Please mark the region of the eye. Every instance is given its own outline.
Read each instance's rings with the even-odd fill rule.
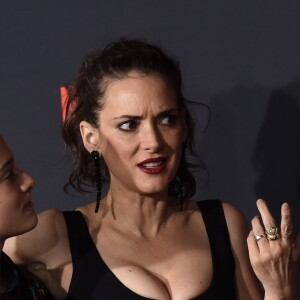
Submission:
[[[138,123],[134,120],[130,120],[123,122],[118,125],[118,128],[122,131],[132,131],[136,129],[138,125]]]
[[[170,126],[175,125],[176,122],[178,118],[177,115],[165,115],[160,118],[160,122],[161,124]]]
[[[5,181],[13,181],[15,177],[16,174],[14,170],[11,170],[4,178]]]

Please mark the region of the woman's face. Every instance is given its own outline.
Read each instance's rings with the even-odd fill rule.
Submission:
[[[100,138],[99,149],[110,171],[112,187],[122,187],[143,194],[155,194],[167,191],[169,184],[176,175],[182,152],[182,145],[186,138],[187,132],[185,120],[185,111],[179,109],[177,96],[171,84],[161,76],[154,74],[147,75],[131,72],[124,79],[113,81],[109,84],[104,97],[104,108],[99,114],[99,134]]]
[[[37,218],[31,200],[31,190],[34,184],[34,181],[32,177],[26,173],[16,168],[12,152],[10,150],[3,139],[0,136],[0,240],[2,241],[9,237],[21,234],[30,230],[37,224]]]

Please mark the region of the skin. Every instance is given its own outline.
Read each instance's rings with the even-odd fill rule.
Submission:
[[[34,185],[34,179],[29,175],[15,166],[13,154],[4,141],[0,136],[0,250],[2,250],[6,239],[10,237],[22,234],[34,228],[37,223],[37,218],[31,200],[31,191]],[[5,286],[1,278],[1,268],[0,270],[0,286]]]
[[[110,81],[104,97],[104,107],[98,116],[98,124],[96,128],[84,121],[80,123],[82,138],[87,151],[97,150],[103,157],[110,171],[111,183],[107,196],[101,200],[101,206],[98,214],[94,213],[94,203],[78,208],[83,214],[87,222],[90,234],[101,256],[109,268],[122,283],[134,292],[148,298],[165,300],[170,299],[177,300],[194,298],[208,289],[212,279],[212,263],[208,239],[201,213],[193,201],[185,200],[181,212],[178,199],[168,196],[168,185],[175,175],[181,155],[182,145],[187,135],[184,111],[178,109],[177,99],[173,89],[166,80],[156,74],[144,75],[132,72],[128,76],[120,80]],[[50,210],[40,214],[36,229],[10,243],[7,249],[17,262],[27,264],[37,270],[37,274],[55,295],[57,299],[63,299],[68,291],[72,274],[72,263],[65,223],[60,211]],[[248,231],[244,217],[235,207],[225,203],[223,205],[236,265],[236,286],[239,299],[263,299],[257,279],[251,267],[246,242]],[[146,159],[164,157],[167,163],[162,171],[154,174],[147,174],[138,165]],[[40,241],[34,248],[31,241],[36,239]],[[261,266],[258,262],[256,270]]]
[[[112,82],[107,89],[104,109],[99,116],[100,129],[91,127],[87,122],[81,122],[81,131],[86,148],[89,152],[96,149],[102,154],[110,171],[111,183],[111,190],[115,193],[113,197],[117,199],[124,193],[132,192],[133,199],[142,194],[151,194],[151,199],[155,194],[158,198],[166,197],[166,188],[176,173],[181,155],[182,144],[186,137],[186,127],[184,121],[184,112],[179,111],[176,99],[176,95],[172,87],[156,76],[141,76],[137,74],[133,74],[126,79]],[[166,157],[168,162],[164,171],[153,176],[146,174],[136,166],[147,158]],[[153,99],[165,99],[162,101],[153,101]]]
[[[293,231],[293,226],[291,212],[288,203],[284,203],[281,208],[281,222],[280,226],[281,238],[274,241],[270,241],[265,237],[256,242],[255,241],[254,236],[263,235],[265,230],[272,226],[276,227],[274,218],[272,216],[264,200],[260,199],[257,202],[257,206],[261,216],[261,222],[259,217],[253,218],[252,223],[253,228],[250,233],[247,240],[251,262],[256,275],[264,284],[265,294],[265,299],[285,299],[283,300],[295,299],[296,295],[296,287],[297,285],[295,281],[300,258],[300,233],[296,237],[292,235]]]

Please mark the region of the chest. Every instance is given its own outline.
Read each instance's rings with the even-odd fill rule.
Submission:
[[[101,256],[100,258],[109,270],[119,281],[129,289],[136,293],[152,299],[190,299],[198,295],[207,290],[211,283],[213,270],[209,244],[205,231],[199,230],[196,235],[193,230],[186,230],[160,236],[153,240],[149,240],[133,238],[123,238],[115,234],[107,236],[104,234],[96,240],[95,245]]]
[[[126,236],[106,230],[95,231],[99,234],[94,234],[90,227],[81,231],[79,228],[85,228],[83,218],[83,222],[74,235],[73,233],[69,237],[73,263],[64,267],[64,271],[69,280],[69,285],[66,289],[69,293],[70,299],[84,299],[89,294],[93,293],[89,299],[98,299],[104,295],[109,299],[170,299],[174,300],[187,299],[234,299],[234,277],[232,256],[227,236],[217,231],[209,230],[210,234],[209,243],[203,220],[198,218],[201,222],[197,222],[187,229],[174,230],[171,234],[163,235],[151,240],[147,240]]]

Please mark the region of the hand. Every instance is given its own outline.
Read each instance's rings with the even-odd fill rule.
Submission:
[[[256,275],[263,285],[265,290],[265,299],[294,299],[296,287],[296,273],[300,259],[300,234],[296,237],[292,234],[293,226],[290,208],[288,204],[284,203],[281,208],[281,221],[280,230],[276,226],[275,221],[270,212],[264,200],[258,199],[257,204],[263,225],[257,215],[252,221],[252,229],[247,239],[250,261]]]

